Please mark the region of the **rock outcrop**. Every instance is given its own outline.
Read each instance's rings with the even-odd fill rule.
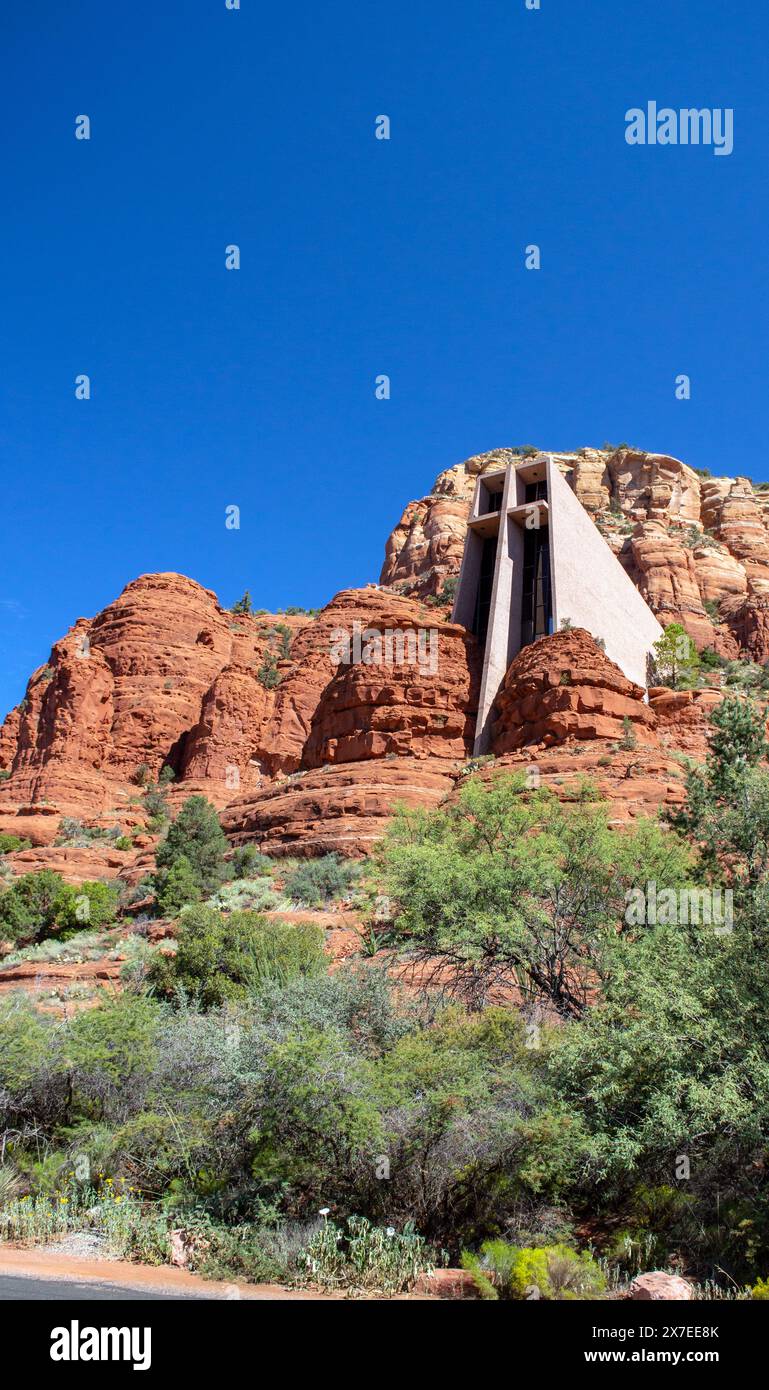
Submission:
[[[234,844],[254,843],[265,855],[308,857],[333,852],[356,858],[368,852],[383,834],[396,806],[433,808],[452,790],[460,765],[441,758],[387,758],[340,764],[293,775],[277,783],[232,802],[221,816],[225,831]]]
[[[491,733],[491,751],[499,755],[532,745],[547,747],[570,740],[631,740],[638,745],[657,746],[656,717],[644,702],[644,691],[628,680],[585,629],[576,628],[543,638],[522,650],[512,662],[494,708]]]

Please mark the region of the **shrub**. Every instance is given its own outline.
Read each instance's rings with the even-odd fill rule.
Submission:
[[[225,911],[244,909],[259,911],[274,910],[286,905],[272,887],[271,881],[265,878],[253,879],[241,879],[223,884],[209,901],[212,906]]]
[[[257,680],[267,689],[273,689],[280,683],[280,674],[277,667],[277,660],[273,653],[269,652],[265,652],[261,665],[257,671]]]
[[[637,747],[637,736],[631,720],[628,716],[624,716],[622,722],[623,732],[622,737],[619,742],[619,748],[623,751],[634,751]]]
[[[13,853],[23,849],[27,849],[31,847],[31,841],[12,834],[0,833],[0,854],[4,854]]]
[[[100,883],[85,883],[76,888],[65,884],[60,875],[51,870],[45,869],[16,879],[0,896],[0,932],[19,945],[24,945],[41,940],[58,930],[114,920],[117,903],[117,892]]]
[[[161,994],[173,997],[180,987],[188,994],[198,999],[203,1008],[210,1008],[229,1000],[243,998],[251,991],[270,983],[284,984],[299,976],[316,974],[326,969],[322,930],[311,924],[293,924],[278,920],[269,921],[252,912],[238,911],[225,917],[211,906],[186,907],[181,914],[177,950],[173,958],[157,954],[150,966],[148,978]]]
[[[483,1243],[480,1258],[464,1252],[462,1266],[471,1272],[483,1297],[513,1300],[525,1299],[533,1294],[545,1299],[562,1300],[598,1297],[604,1292],[606,1285],[605,1277],[600,1268],[587,1252],[579,1253],[564,1244],[540,1247],[518,1247],[499,1239]]]
[[[343,1228],[326,1220],[299,1257],[308,1280],[323,1287],[369,1288],[392,1294],[409,1290],[422,1272],[432,1272],[433,1264],[423,1238],[415,1232],[410,1222],[400,1234],[393,1227],[383,1228],[374,1226],[366,1217],[349,1216]]]
[[[234,614],[250,614],[252,611],[252,602],[250,593],[247,589],[241,598],[234,603],[230,611]]]
[[[694,683],[701,662],[694,642],[681,623],[672,623],[666,627],[663,635],[654,645],[654,667],[660,684],[668,684],[674,689],[687,688]]]
[[[357,864],[342,860],[334,853],[321,858],[301,863],[286,874],[284,884],[285,893],[292,901],[320,908],[323,904],[347,896],[361,871]]]
[[[769,1279],[765,1280],[759,1279],[755,1285],[751,1288],[751,1296],[753,1300],[769,1300]]]
[[[86,881],[75,887],[65,886],[56,914],[55,921],[56,928],[65,933],[85,927],[94,928],[101,928],[115,921],[119,898],[118,886],[98,881]]]
[[[274,863],[269,857],[264,855],[253,845],[245,845],[235,849],[230,862],[233,879],[253,879],[258,876],[270,875],[274,867]]]

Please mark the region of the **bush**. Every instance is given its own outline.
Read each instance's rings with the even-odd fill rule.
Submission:
[[[414,1284],[421,1273],[430,1273],[434,1267],[423,1238],[417,1234],[409,1222],[400,1234],[393,1227],[383,1228],[374,1226],[366,1217],[350,1216],[342,1228],[326,1220],[299,1257],[307,1280],[323,1287],[373,1289],[392,1294],[406,1291]]]
[[[244,998],[249,992],[270,983],[284,984],[298,976],[318,974],[326,968],[322,930],[311,924],[293,924],[278,920],[269,921],[252,912],[235,912],[225,917],[211,906],[186,907],[181,914],[177,951],[174,957],[157,955],[150,966],[148,978],[161,994],[173,997],[180,987],[198,1000],[203,1008],[210,1008],[229,1000]]]
[[[275,864],[269,857],[264,855],[254,845],[245,845],[235,849],[230,862],[230,868],[234,879],[253,879],[258,876],[271,875]]]
[[[273,653],[269,652],[265,652],[262,662],[257,671],[257,679],[264,688],[269,689],[274,689],[280,682],[280,675],[277,665],[277,660]]]
[[[461,1265],[472,1273],[482,1297],[521,1300],[533,1295],[550,1300],[567,1300],[598,1297],[605,1291],[606,1281],[600,1268],[587,1252],[579,1253],[564,1244],[540,1247],[518,1247],[499,1239],[483,1243],[480,1257],[464,1252]]]
[[[284,891],[292,901],[312,907],[320,907],[329,902],[347,896],[361,871],[357,864],[342,860],[334,853],[319,859],[309,860],[292,869],[285,876]]]
[[[272,887],[271,881],[265,878],[251,879],[239,879],[233,882],[223,884],[209,901],[212,906],[225,911],[246,909],[254,911],[266,911],[278,909],[282,906],[286,906]]]
[[[15,880],[0,896],[0,933],[21,946],[46,939],[51,934],[81,929],[85,926],[103,926],[115,920],[119,894],[114,886],[98,882],[86,882],[76,887],[65,884],[61,876],[50,870],[42,870]]]
[[[0,854],[5,854],[17,852],[19,850],[31,848],[31,841],[12,834],[0,833]]]

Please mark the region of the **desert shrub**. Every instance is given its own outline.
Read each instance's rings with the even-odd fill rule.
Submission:
[[[700,654],[700,666],[703,671],[717,670],[723,668],[726,664],[725,660],[717,653],[713,647],[706,647]]]
[[[75,887],[65,886],[55,917],[55,929],[65,934],[85,928],[103,928],[116,920],[119,898],[118,886],[98,881],[85,881]]]
[[[279,1230],[261,1227],[250,1222],[229,1226],[206,1224],[200,1228],[206,1245],[193,1263],[194,1269],[208,1279],[235,1280],[257,1283],[288,1283],[297,1275],[296,1252]]]
[[[347,896],[361,871],[357,864],[342,860],[335,854],[330,854],[318,859],[305,861],[289,871],[284,879],[284,892],[292,901],[312,907],[320,907],[326,903]]]
[[[212,906],[225,911],[241,910],[262,911],[274,910],[284,906],[280,897],[273,888],[270,880],[265,878],[256,879],[239,879],[222,885],[209,900]]]
[[[80,929],[86,926],[101,926],[115,920],[119,893],[114,887],[98,882],[86,882],[76,887],[65,884],[61,876],[49,869],[17,878],[0,895],[0,933],[21,946],[44,940],[48,935]]]
[[[233,879],[253,879],[259,876],[266,876],[271,874],[274,867],[274,861],[267,856],[262,854],[254,845],[246,845],[235,848],[230,861],[230,867]]]
[[[169,868],[157,877],[157,903],[159,911],[166,916],[173,916],[188,904],[199,902],[202,896],[202,892],[197,875],[188,857],[182,854],[173,860]]]
[[[480,1256],[464,1252],[462,1263],[473,1275],[482,1297],[518,1300],[527,1298],[533,1294],[545,1299],[559,1300],[598,1297],[606,1288],[606,1279],[599,1266],[587,1252],[579,1253],[565,1244],[537,1247],[519,1247],[502,1240],[491,1240],[482,1244]]]
[[[202,1007],[210,1008],[229,1000],[244,998],[248,993],[270,982],[285,983],[296,976],[317,974],[325,968],[322,931],[313,925],[267,920],[252,912],[234,912],[226,917],[212,907],[197,906],[185,908],[181,915],[176,955],[172,957],[156,955],[147,976],[159,993],[172,997],[179,988],[199,1000]]]
[[[344,1227],[325,1220],[299,1257],[308,1282],[325,1287],[373,1289],[392,1294],[407,1291],[423,1272],[431,1272],[434,1266],[425,1242],[408,1223],[400,1234],[393,1227],[383,1228],[374,1226],[365,1217],[349,1216]]]
[[[277,659],[273,653],[266,651],[262,661],[257,671],[257,679],[264,688],[269,689],[274,689],[280,682],[280,673],[278,670]]]
[[[27,849],[31,847],[31,841],[12,834],[0,833],[0,854],[4,854],[13,853],[23,849]]]
[[[478,1007],[505,978],[527,997],[545,999],[565,1017],[582,1017],[590,993],[606,971],[613,971],[612,956],[627,907],[626,893],[652,878],[661,887],[684,885],[689,880],[691,856],[683,843],[649,819],[620,832],[609,824],[607,806],[587,784],[574,804],[564,804],[550,790],[527,790],[525,776],[501,776],[488,783],[466,778],[453,802],[430,812],[402,811],[391,824],[379,855],[384,888],[396,907],[394,929],[402,945],[421,961],[442,956],[447,978],[461,997]]]

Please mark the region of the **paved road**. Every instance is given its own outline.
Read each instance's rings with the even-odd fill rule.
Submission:
[[[100,1283],[81,1282],[1,1275],[0,1280],[0,1300],[23,1301],[92,1301],[137,1300],[146,1301],[190,1299],[201,1301],[200,1295],[191,1294],[166,1294]]]

